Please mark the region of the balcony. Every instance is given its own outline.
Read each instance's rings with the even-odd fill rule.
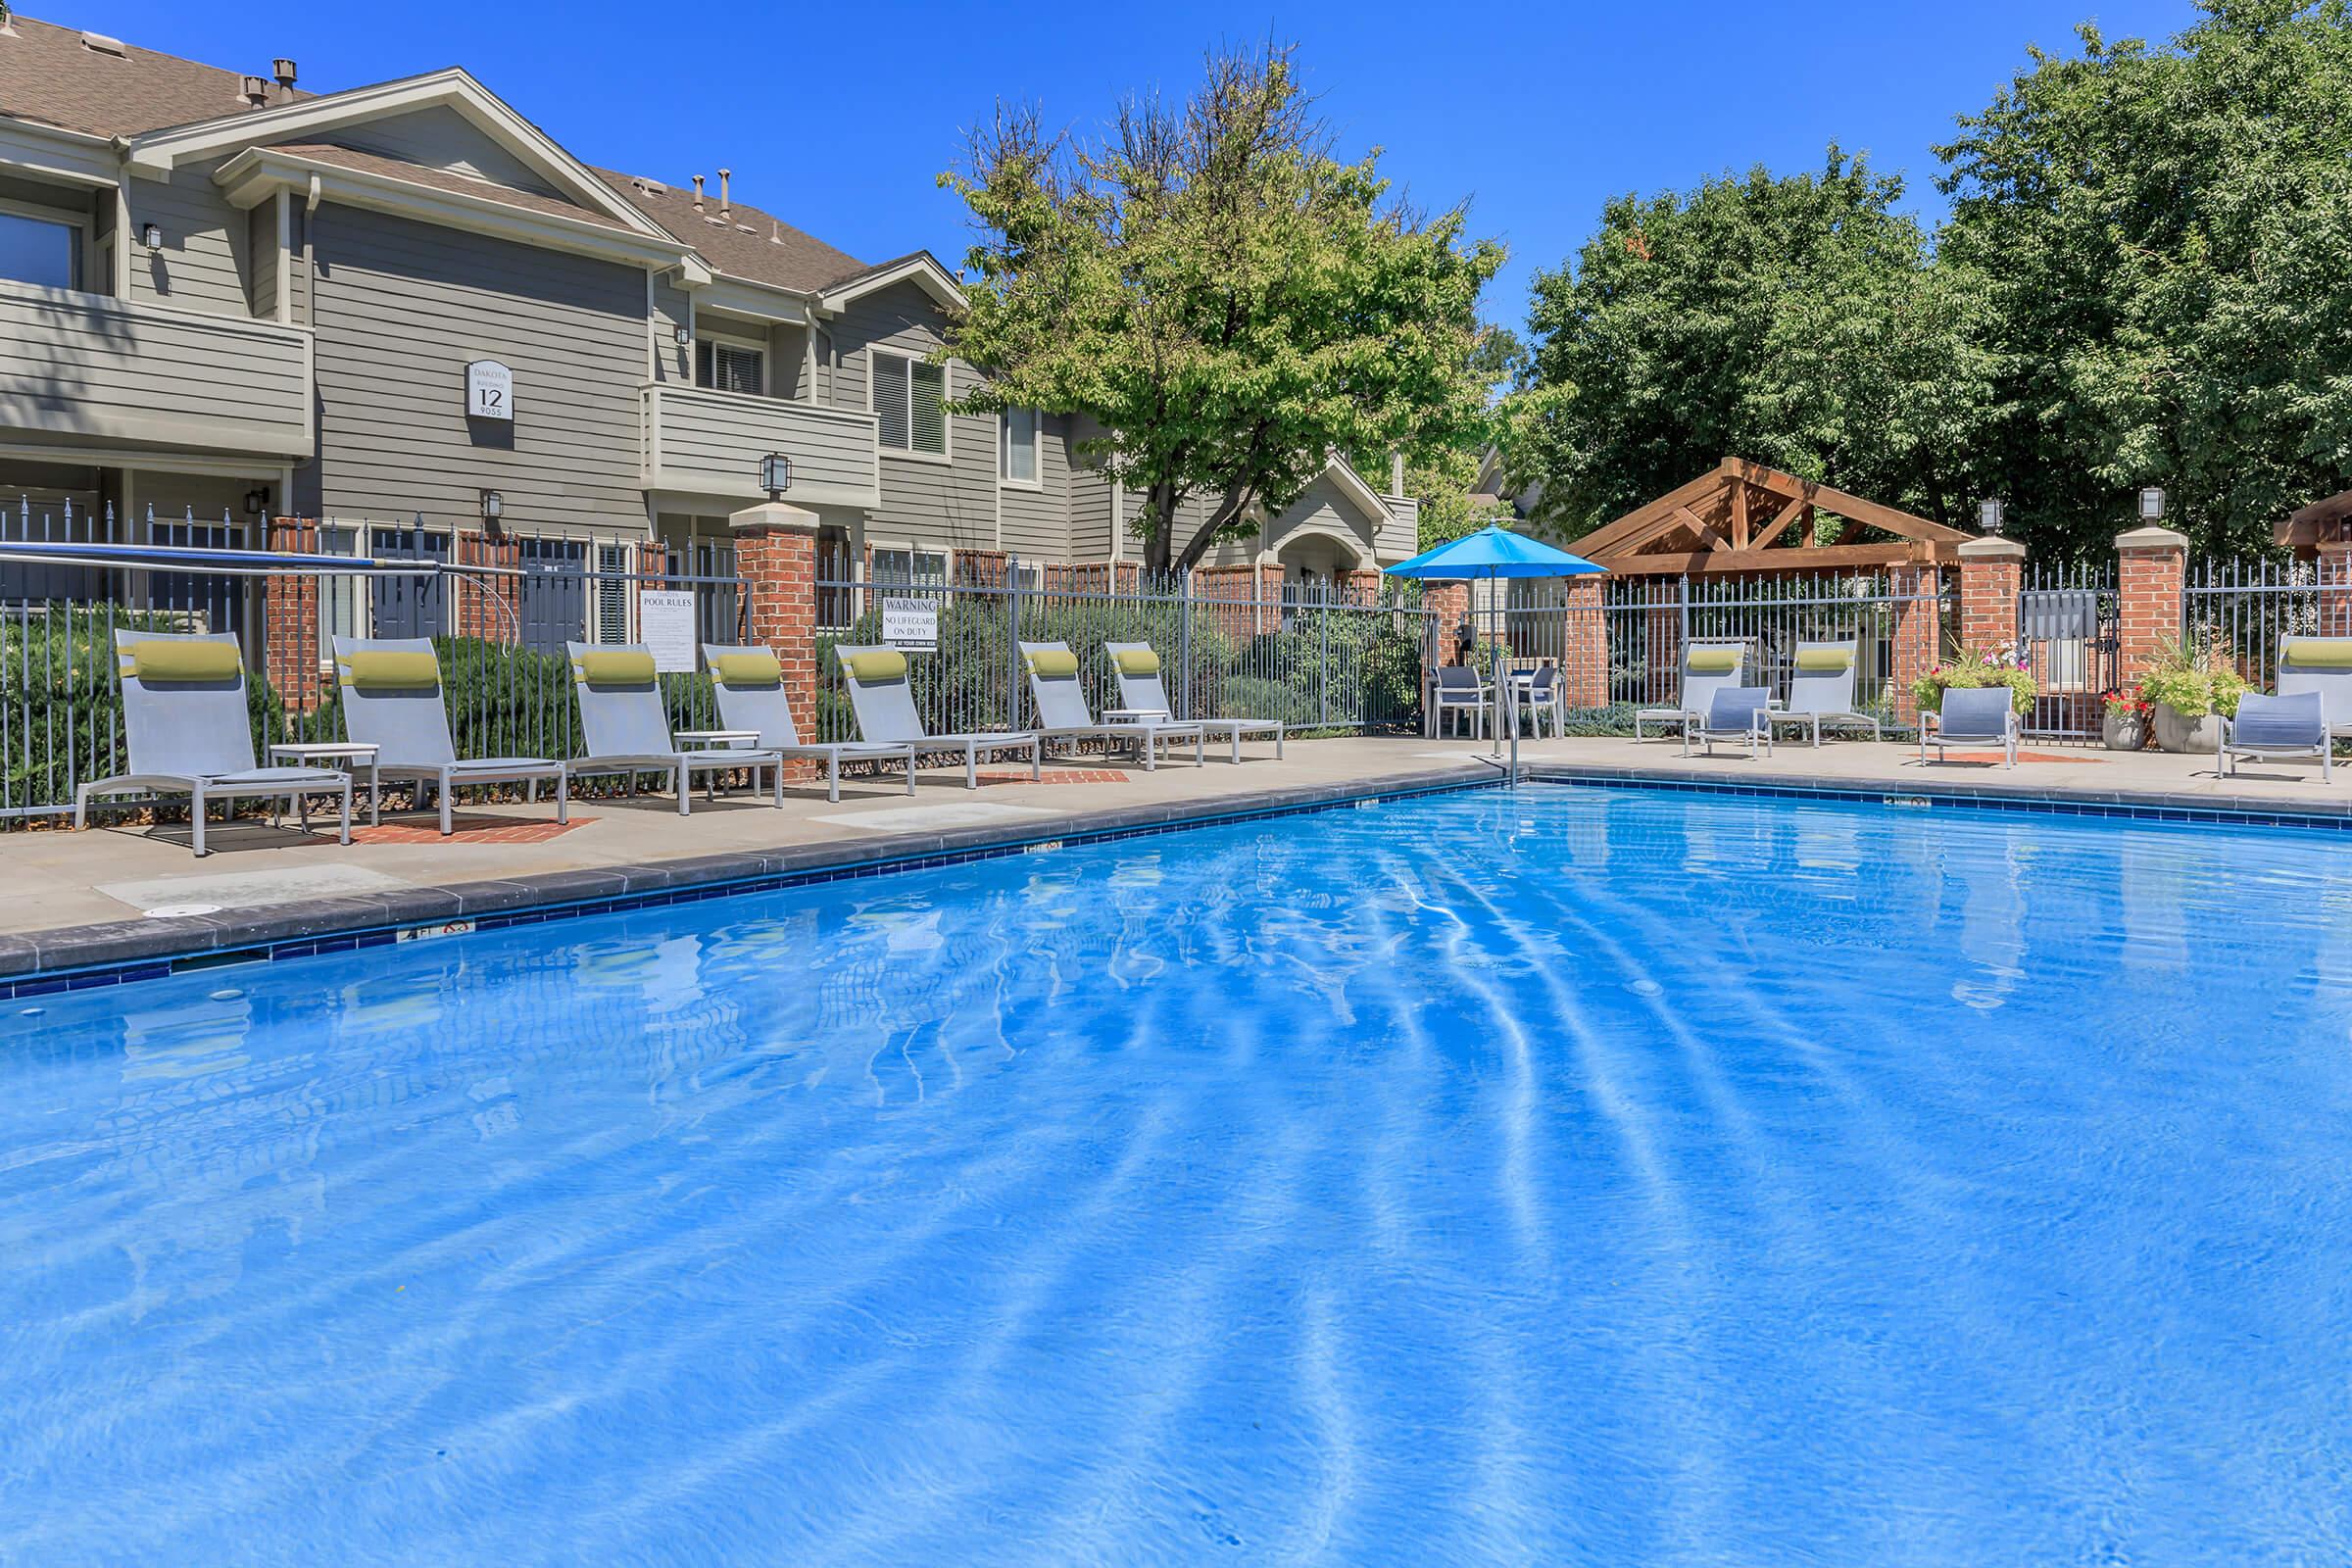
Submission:
[[[766,498],[757,483],[760,459],[774,451],[792,460],[794,478],[788,500],[802,504],[869,508],[879,503],[875,417],[869,413],[829,408],[804,402],[653,383],[643,388],[647,488],[662,493],[752,503]]]
[[[112,454],[229,456],[282,464],[308,459],[314,451],[310,335],[306,330],[239,317],[217,316],[138,304],[108,296],[0,280],[0,441],[101,464]]]

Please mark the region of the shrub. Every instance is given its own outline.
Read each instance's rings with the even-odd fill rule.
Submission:
[[[2195,650],[2176,641],[2160,648],[2155,664],[2142,679],[2138,692],[2145,703],[2167,707],[2183,718],[2198,718],[2214,713],[2233,716],[2247,685],[2231,663],[2211,646]]]
[[[1940,711],[1945,690],[2007,686],[2012,694],[2012,708],[2022,715],[2030,710],[2038,690],[2016,650],[2005,648],[1988,653],[1967,650],[1950,662],[1939,664],[1913,681],[1912,693],[1921,711]]]

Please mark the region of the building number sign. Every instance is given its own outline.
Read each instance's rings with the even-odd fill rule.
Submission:
[[[514,417],[514,378],[511,368],[498,361],[481,360],[468,363],[466,369],[466,413],[468,417],[511,421]]]

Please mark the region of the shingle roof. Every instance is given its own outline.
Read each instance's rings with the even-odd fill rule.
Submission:
[[[682,242],[694,248],[721,274],[808,293],[868,270],[863,263],[754,207],[736,201],[722,222],[715,193],[706,194],[701,212],[695,208],[692,191],[612,171],[596,170],[605,182]]]
[[[276,151],[362,172],[375,174],[526,210],[572,219],[626,231],[629,226],[611,215],[550,196],[383,155],[325,143],[276,143]]]
[[[120,55],[84,45],[82,31],[17,16],[0,35],[0,114],[102,136],[133,133],[232,114],[252,107],[241,94],[242,74],[126,44]],[[271,84],[271,105],[306,96]],[[266,74],[269,62],[255,62],[256,74]]]

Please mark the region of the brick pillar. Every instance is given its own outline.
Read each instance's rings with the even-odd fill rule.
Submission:
[[[2331,637],[2352,636],[2352,539],[2344,538],[2345,523],[2324,525],[2333,537],[2325,538],[2317,545],[2316,574],[2318,620],[2316,635]]]
[[[1608,666],[1606,627],[1600,577],[1593,574],[1567,579],[1561,669],[1565,705],[1574,710],[1605,707],[1608,700]]]
[[[463,577],[455,580],[454,635],[503,642],[519,641],[518,580],[512,577]],[[460,533],[454,543],[457,564],[514,570],[519,566],[519,544],[512,540],[491,540],[477,531]]]
[[[1437,662],[1444,664],[1456,662],[1455,636],[1457,627],[1469,611],[1470,587],[1465,581],[1434,581],[1427,586],[1423,599],[1424,608],[1436,613]]]
[[[747,587],[749,637],[774,651],[781,662],[783,685],[803,740],[817,740],[815,622],[815,545],[819,521],[816,514],[783,503],[770,501],[730,515],[740,576]]]
[[[2019,641],[2018,605],[2026,548],[2018,542],[1991,537],[1970,540],[1959,545],[1960,644],[1966,649],[1987,654]]]
[[[2160,649],[2181,637],[2187,539],[2183,534],[2158,526],[2146,526],[2117,536],[2120,612],[2119,682],[2127,687],[2140,680],[2155,664]]]
[[[320,625],[321,577],[268,576],[263,587],[265,648],[262,662],[265,675],[289,711],[310,712],[318,707],[324,692],[319,665],[324,648]],[[282,553],[314,556],[318,548],[318,524],[313,518],[277,517],[269,524],[269,549]],[[362,579],[342,577],[338,582],[355,583]]]
[[[1918,722],[1918,708],[1911,686],[1915,679],[1929,671],[1940,660],[1939,572],[1935,564],[1895,565],[1889,572],[1889,592],[1896,599],[1888,683],[1895,724],[1909,726]]]

